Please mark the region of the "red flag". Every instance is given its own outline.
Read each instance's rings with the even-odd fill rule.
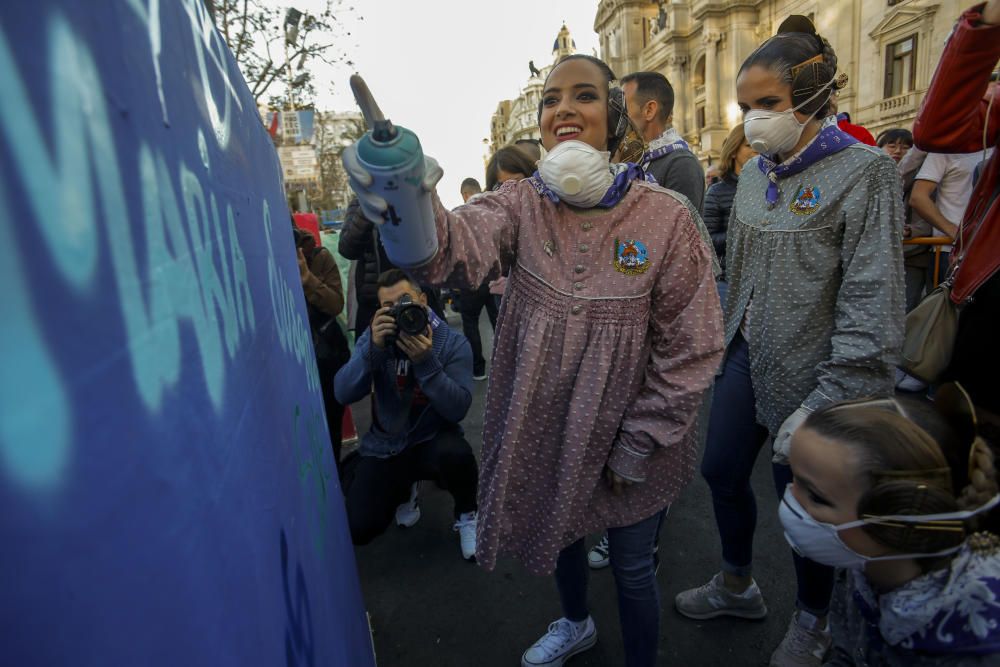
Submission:
[[[269,134],[274,138],[276,138],[279,122],[279,112],[272,112],[272,116],[271,123],[268,129]]]

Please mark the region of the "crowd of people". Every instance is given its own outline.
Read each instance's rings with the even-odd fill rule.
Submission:
[[[656,580],[660,531],[671,505],[699,469],[709,487],[721,546],[717,571],[676,596],[674,607],[688,619],[763,618],[769,609],[753,577],[753,538],[758,516],[750,476],[762,446],[769,446],[776,495],[796,574],[796,608],[770,665],[995,665],[1000,648],[1000,502],[994,453],[1000,442],[1000,393],[993,390],[1000,300],[1000,168],[990,152],[1000,133],[1000,107],[992,107],[1000,39],[1000,0],[992,0],[960,16],[912,132],[896,127],[874,137],[837,110],[837,91],[847,85],[833,48],[804,16],[791,16],[741,64],[735,91],[744,119],[727,137],[712,178],[672,123],[675,90],[658,72],[634,72],[620,78],[595,56],[567,55],[548,73],[537,113],[541,140],[500,148],[486,167],[484,192],[474,177],[462,183],[463,204],[450,211],[431,192],[438,252],[428,264],[405,272],[390,264],[374,224],[355,201],[348,210],[338,249],[355,263],[354,352],[328,331],[346,301],[331,258],[300,237],[299,259],[352,538],[358,546],[371,542],[393,522],[409,527],[419,519],[420,481],[432,480],[452,494],[461,555],[492,571],[501,555],[515,556],[532,574],[554,575],[563,614],[522,656],[523,667],[556,666],[596,644],[597,630],[588,609],[588,570],[609,567],[615,579],[626,666],[654,665],[659,647],[661,603]],[[938,378],[916,378],[898,368],[908,317],[941,281],[959,313],[951,362]],[[340,460],[338,407],[370,399],[374,418],[356,453]],[[479,461],[462,430],[476,379],[489,379]],[[385,207],[349,147],[344,163],[358,196]],[[464,335],[446,325],[438,288],[458,289]],[[478,328],[484,307],[495,330],[489,371]],[[941,243],[904,243],[937,235]]]

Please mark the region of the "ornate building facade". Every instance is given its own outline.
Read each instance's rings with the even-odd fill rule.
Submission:
[[[970,2],[954,0],[715,0],[601,0],[594,25],[602,48],[602,55],[618,76],[641,70],[662,72],[675,88],[674,124],[704,161],[713,163],[730,128],[742,121],[736,101],[735,81],[741,63],[756,47],[774,33],[782,20],[791,14],[808,15],[839,56],[839,70],[849,74],[849,85],[839,93],[839,110],[850,113],[853,121],[865,126],[874,134],[891,127],[911,127],[954,21]]]
[[[530,63],[530,76],[517,98],[499,102],[491,120],[491,132],[489,150],[490,155],[498,149],[521,139],[540,139],[537,120],[537,114],[546,75],[561,58],[576,52],[576,46],[566,25],[563,24],[553,44],[552,55],[552,62],[539,69]]]

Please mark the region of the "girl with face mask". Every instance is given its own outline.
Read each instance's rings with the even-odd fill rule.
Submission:
[[[539,111],[539,127],[546,155],[530,178],[502,183],[498,190],[448,212],[433,195],[440,251],[428,265],[412,271],[421,281],[460,287],[477,286],[510,270],[497,324],[484,421],[480,476],[477,562],[492,571],[500,554],[514,555],[534,574],[555,574],[564,615],[521,658],[525,667],[554,666],[595,645],[597,632],[587,606],[587,566],[584,536],[608,529],[627,666],[651,666],[656,663],[660,610],[652,555],[661,514],[693,476],[697,450],[694,423],[704,395],[722,358],[721,313],[715,290],[713,254],[697,214],[683,198],[646,181],[637,165],[610,163],[609,157],[626,132],[622,103],[610,98],[611,69],[597,58],[578,55],[565,58],[548,74]]]
[[[806,17],[792,16],[743,63],[737,79],[737,99],[744,112],[745,139],[760,155],[747,161],[740,175],[728,228],[726,270],[729,285],[725,308],[726,361],[716,382],[702,473],[709,484],[722,545],[722,570],[703,586],[679,593],[674,604],[683,615],[700,620],[725,615],[760,619],[768,612],[761,593],[752,579],[752,550],[757,511],[749,479],[761,445],[771,439],[775,485],[780,495],[792,476],[787,464],[788,439],[809,413],[832,402],[893,393],[894,369],[903,334],[902,198],[895,163],[879,149],[863,145],[837,128],[828,103],[834,90],[845,83],[837,74],[837,56]],[[826,618],[833,581],[833,569],[796,556],[797,609],[785,637],[771,657],[771,665],[820,665],[830,641]]]
[[[779,511],[788,542],[799,552],[825,564],[846,569],[838,581],[830,617],[834,645],[829,665],[995,665],[1000,645],[1000,542],[996,534],[999,499],[993,449],[976,433],[974,411],[964,391],[958,385],[946,385],[935,395],[939,410],[949,414],[949,421],[930,406],[919,402],[887,399],[839,404],[822,408],[811,414],[793,436],[790,459],[794,482],[787,486]]]

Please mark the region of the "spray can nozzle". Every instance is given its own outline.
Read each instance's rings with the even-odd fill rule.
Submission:
[[[373,140],[380,143],[390,142],[398,136],[398,131],[390,120],[386,119],[363,78],[357,74],[350,76],[350,85],[356,101],[360,108],[367,124],[371,130],[371,135]]]
[[[387,143],[398,137],[398,131],[389,119],[378,120],[373,123],[372,134],[373,141],[381,143]]]

